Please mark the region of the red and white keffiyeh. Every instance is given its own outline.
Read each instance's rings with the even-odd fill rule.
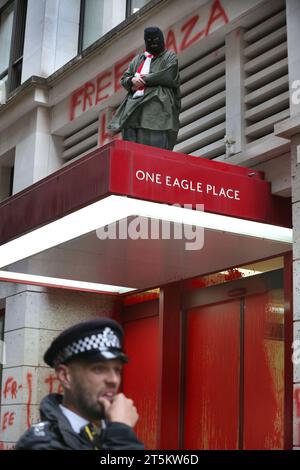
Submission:
[[[144,53],[144,61],[142,61],[138,68],[136,74],[135,72],[135,77],[141,77],[141,79],[144,75],[149,74],[150,70],[151,61],[154,56],[146,51]],[[145,86],[144,86],[137,89],[133,95],[133,98],[137,98],[143,96],[145,90]]]

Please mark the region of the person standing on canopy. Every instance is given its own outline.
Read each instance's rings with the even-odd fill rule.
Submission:
[[[179,126],[179,116],[181,104],[179,87],[180,83],[178,60],[175,53],[165,48],[163,32],[157,27],[148,27],[144,30],[145,52],[137,55],[131,62],[127,70],[121,78],[121,83],[128,93],[125,99],[118,108],[116,113],[108,125],[108,129],[112,134],[122,131],[123,140],[131,141],[165,149],[172,150],[176,142]]]

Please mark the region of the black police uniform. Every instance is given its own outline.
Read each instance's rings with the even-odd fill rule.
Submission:
[[[112,422],[106,422],[104,427],[97,434],[84,427],[78,434],[74,431],[70,423],[61,410],[60,405],[63,400],[63,396],[58,394],[49,394],[41,401],[40,412],[42,421],[34,425],[22,435],[16,445],[16,450],[140,450],[144,449],[144,445],[137,438],[132,428],[124,423]],[[74,359],[80,358],[87,361],[119,359],[126,363],[128,359],[122,350],[123,331],[119,324],[108,318],[98,318],[98,319],[78,324],[62,332],[52,343],[44,355],[44,360],[49,366],[54,367],[61,363],[66,364]]]
[[[106,422],[106,428],[101,430],[100,434],[98,439],[92,441],[84,429],[78,434],[74,432],[69,421],[62,412],[59,406],[62,402],[62,396],[57,394],[50,394],[42,400],[40,408],[41,417],[43,421],[31,427],[19,440],[16,446],[16,450],[96,450],[100,449],[107,450],[140,450],[145,449],[143,445],[137,438],[132,428],[123,423],[111,422]]]

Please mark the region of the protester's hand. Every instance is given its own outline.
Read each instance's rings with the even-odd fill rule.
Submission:
[[[140,77],[133,77],[132,80],[132,87],[135,91],[136,90],[141,87],[144,87],[145,85],[145,81]]]
[[[134,427],[139,418],[136,407],[134,405],[133,400],[129,399],[122,393],[116,395],[111,402],[102,396],[99,401],[102,405],[104,409],[104,413],[107,420],[113,422],[119,422],[127,425],[131,427]]]

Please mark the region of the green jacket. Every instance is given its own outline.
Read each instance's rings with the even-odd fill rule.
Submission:
[[[131,91],[131,80],[134,76],[139,66],[144,59],[144,54],[139,54],[133,59],[128,68],[121,78],[121,84],[128,92],[127,96],[118,108],[116,113],[108,125],[108,129],[114,132],[118,132],[123,128],[142,128],[156,130],[165,130],[173,132],[176,138],[179,129],[180,97],[180,93],[179,89],[180,83],[177,57],[175,53],[166,49],[156,57],[151,60],[150,73],[143,77],[146,84],[144,96],[137,98],[132,97],[134,92]]]

